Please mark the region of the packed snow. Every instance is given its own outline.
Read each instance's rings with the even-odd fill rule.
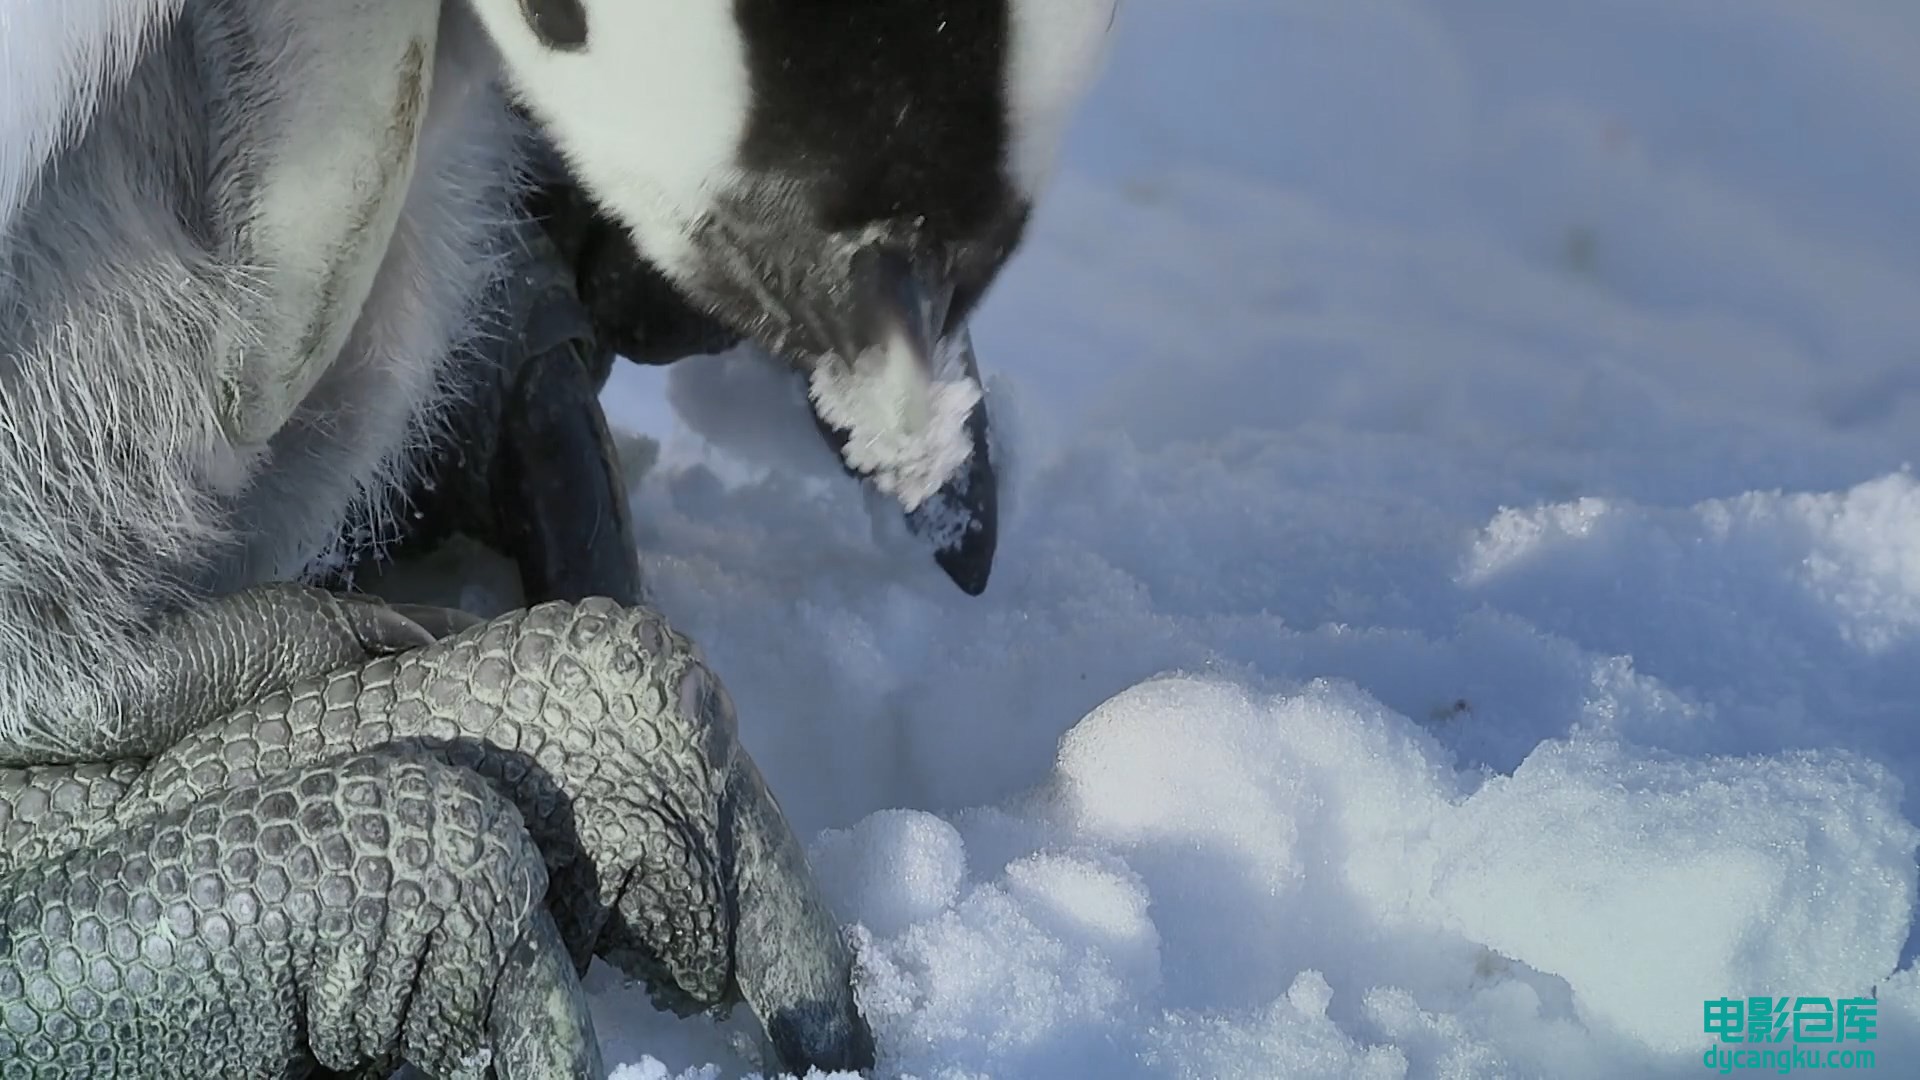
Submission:
[[[701,644],[739,702],[743,736],[790,813],[856,942],[886,1078],[1682,1076],[1702,1074],[1704,1000],[1755,995],[1878,996],[1877,1072],[1920,1076],[1920,977],[1914,963],[1920,763],[1920,381],[1920,5],[1905,1],[1127,0],[1113,54],[1023,250],[976,324],[1008,502],[994,583],[979,600],[955,590],[889,507],[844,478],[812,429],[797,382],[746,354],[619,374],[607,397],[619,427],[660,440],[634,490],[645,567],[660,606]],[[747,1021],[673,1020],[601,968],[592,973],[597,1021],[620,1080],[741,1077],[759,1068]]]

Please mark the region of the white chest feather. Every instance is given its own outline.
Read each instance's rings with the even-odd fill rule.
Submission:
[[[72,135],[104,90],[124,78],[157,25],[174,16],[185,0],[0,0],[0,119],[0,252],[5,250],[10,225],[40,170]]]
[[[1013,0],[1009,5],[1011,39],[1006,91],[1011,134],[1010,164],[1017,182],[1028,193],[1037,193],[1049,179],[1068,124],[1106,55],[1110,28],[1116,16],[1117,0]]]
[[[411,458],[458,375],[451,365],[476,329],[477,308],[500,270],[493,242],[509,215],[520,133],[495,85],[499,60],[462,6],[441,8],[431,56],[431,87],[410,115],[387,117],[388,142],[364,138],[330,167],[301,174],[298,154],[276,162],[261,202],[276,209],[280,238],[294,253],[332,250],[336,257],[296,262],[276,300],[285,323],[272,344],[283,351],[303,318],[320,328],[303,352],[268,354],[296,364],[301,377],[276,386],[291,419],[270,433],[267,468],[257,473],[233,513],[249,530],[230,560],[210,570],[208,582],[220,586],[299,575],[343,539],[343,523],[352,522],[353,544],[387,540],[392,524],[380,518],[386,489],[403,481]],[[318,118],[301,154],[319,154],[330,143]]]
[[[255,345],[231,387],[229,430],[241,445],[259,445],[285,424],[344,346],[389,247],[413,173],[416,143],[431,86],[440,5],[432,0],[335,0],[324,14],[287,17],[297,28],[299,48],[290,54],[283,75],[290,92],[271,121],[248,244],[259,264],[269,310],[264,312]]]

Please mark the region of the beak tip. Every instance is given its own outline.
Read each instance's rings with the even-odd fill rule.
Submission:
[[[907,514],[908,530],[931,542],[935,562],[961,591],[976,598],[985,592],[991,576],[997,548],[997,511],[992,472],[980,469],[969,480],[966,495],[959,498],[950,486],[934,502]]]
[[[936,562],[960,590],[972,598],[983,594],[988,585],[997,550],[999,495],[997,475],[993,460],[986,406],[982,401],[968,417],[967,430],[974,449],[967,466],[941,489],[933,500],[907,516],[911,529],[934,542]]]
[[[962,592],[972,597],[982,596],[988,586],[993,564],[995,543],[990,532],[983,530],[971,534],[958,546],[939,550],[935,554],[936,562]],[[975,542],[974,537],[986,536],[985,541]]]

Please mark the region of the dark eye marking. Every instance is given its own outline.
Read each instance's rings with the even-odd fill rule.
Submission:
[[[578,51],[585,48],[588,38],[588,23],[582,0],[520,0],[520,6],[526,21],[543,45],[557,51]]]

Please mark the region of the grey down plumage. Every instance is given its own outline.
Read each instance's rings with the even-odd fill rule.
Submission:
[[[648,611],[599,601],[541,606],[481,624],[291,585],[392,532],[379,510],[435,435],[486,323],[477,305],[503,279],[520,141],[487,39],[466,5],[435,0],[0,0],[0,80],[9,114],[0,118],[0,1078],[379,1075],[403,1059],[440,1076],[602,1077],[577,972],[600,955],[681,1010],[747,1000],[786,1067],[869,1065],[874,1051],[852,997],[850,958],[781,813],[737,739],[725,693],[687,643]],[[38,29],[55,60],[86,67],[83,89],[52,113],[24,80],[36,56],[21,43]],[[40,142],[9,126],[54,117]]]
[[[528,135],[543,138],[649,275],[626,275],[620,244],[569,254],[590,280],[659,285],[790,370],[849,471],[897,500],[957,586],[986,588],[999,514],[984,391],[968,323],[1020,240],[1116,16],[1112,0],[0,0],[0,1077],[379,1075],[403,1059],[440,1076],[598,1077],[600,1065],[577,977],[589,957],[601,956],[679,1009],[749,1002],[783,1068],[864,1068],[875,1050],[853,996],[851,958],[776,802],[738,740],[725,693],[688,644],[643,608],[571,597],[479,623],[444,610],[392,607],[310,587],[396,538],[396,494],[424,484],[487,345],[573,332],[497,324],[513,303]],[[596,452],[553,404],[591,405],[593,380],[566,368],[501,439],[492,498],[534,491],[544,462]],[[544,572],[563,567],[580,527],[518,537]],[[603,470],[570,488],[600,499],[612,485]],[[543,574],[556,593],[591,577]]]

